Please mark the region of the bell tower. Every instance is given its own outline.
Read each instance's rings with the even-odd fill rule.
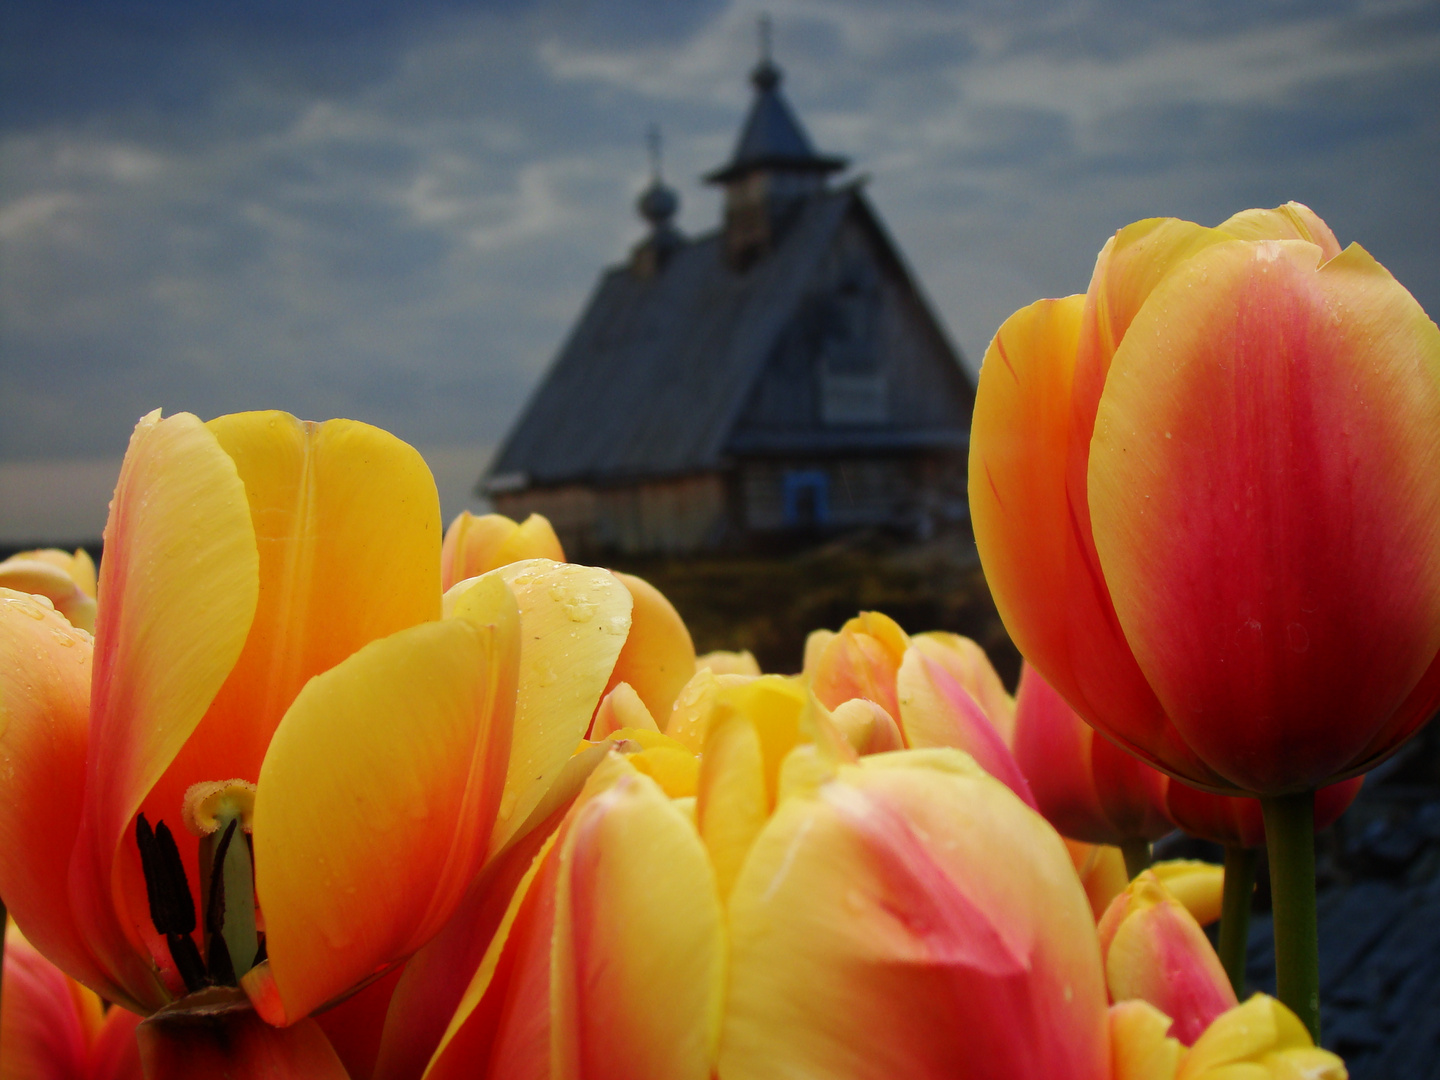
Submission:
[[[844,158],[818,154],[779,89],[784,75],[771,56],[771,24],[767,15],[760,18],[760,57],[749,78],[756,94],[729,163],[705,176],[707,182],[724,186],[724,247],[731,266],[743,270],[771,249],[806,196],[824,189],[826,176],[847,166]]]

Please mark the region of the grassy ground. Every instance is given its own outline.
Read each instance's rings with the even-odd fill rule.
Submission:
[[[984,647],[1010,687],[1018,676],[1019,656],[1003,630],[969,538],[945,538],[919,545],[902,545],[874,538],[854,538],[784,556],[735,555],[679,559],[611,559],[609,566],[647,578],[675,604],[693,634],[697,650],[750,649],[766,671],[793,672],[800,668],[806,634],[817,628],[835,629],[862,610],[877,610],[893,617],[906,631],[947,630],[970,636]]]

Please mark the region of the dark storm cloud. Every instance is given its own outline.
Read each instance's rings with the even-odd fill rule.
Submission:
[[[619,260],[641,231],[631,206],[646,172],[640,133],[652,119],[664,124],[666,172],[681,193],[686,231],[713,228],[719,201],[697,178],[728,156],[748,99],[757,7],[746,2],[420,2],[68,4],[65,9],[19,0],[0,19],[0,460],[118,453],[135,418],[157,404],[204,413],[274,405],[310,416],[359,415],[418,443],[486,446],[498,439],[550,357],[604,264]],[[1434,312],[1440,309],[1440,269],[1421,223],[1440,219],[1434,164],[1440,157],[1440,9],[1431,3],[1066,0],[967,3],[785,0],[771,4],[786,90],[818,146],[849,157],[972,364],[1002,317],[1037,296],[1082,290],[1097,248],[1119,224],[1155,213],[1215,222],[1246,205],[1308,200],[1345,240],[1361,240]]]

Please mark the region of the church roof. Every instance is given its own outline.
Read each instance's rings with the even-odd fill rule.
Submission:
[[[756,94],[730,162],[705,177],[711,183],[725,183],[759,168],[781,168],[807,171],[830,172],[845,168],[845,158],[816,154],[803,128],[778,89],[783,75],[778,67],[766,57],[752,72],[751,78]]]
[[[721,466],[728,438],[757,375],[792,316],[858,191],[850,186],[810,197],[776,249],[744,274],[731,268],[724,255],[722,234],[714,233],[680,245],[659,275],[640,277],[624,266],[607,269],[580,320],[489,471],[492,487],[513,476],[523,476],[527,484],[602,482],[705,471]]]

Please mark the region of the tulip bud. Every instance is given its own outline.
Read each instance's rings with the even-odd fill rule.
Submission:
[[[1237,1004],[1233,989],[1212,947],[1189,910],[1167,891],[1152,871],[1142,872],[1113,903],[1099,922],[1098,929],[1110,996],[1115,1003],[1137,998],[1149,1002],[1174,1020],[1169,1032],[1186,1045],[1191,1045],[1215,1017]]]
[[[546,558],[558,562],[566,561],[563,549],[547,518],[533,513],[521,524],[501,514],[474,515],[463,510],[447,528],[442,544],[441,555],[442,590],[447,590],[459,582],[511,563],[532,558]]]

